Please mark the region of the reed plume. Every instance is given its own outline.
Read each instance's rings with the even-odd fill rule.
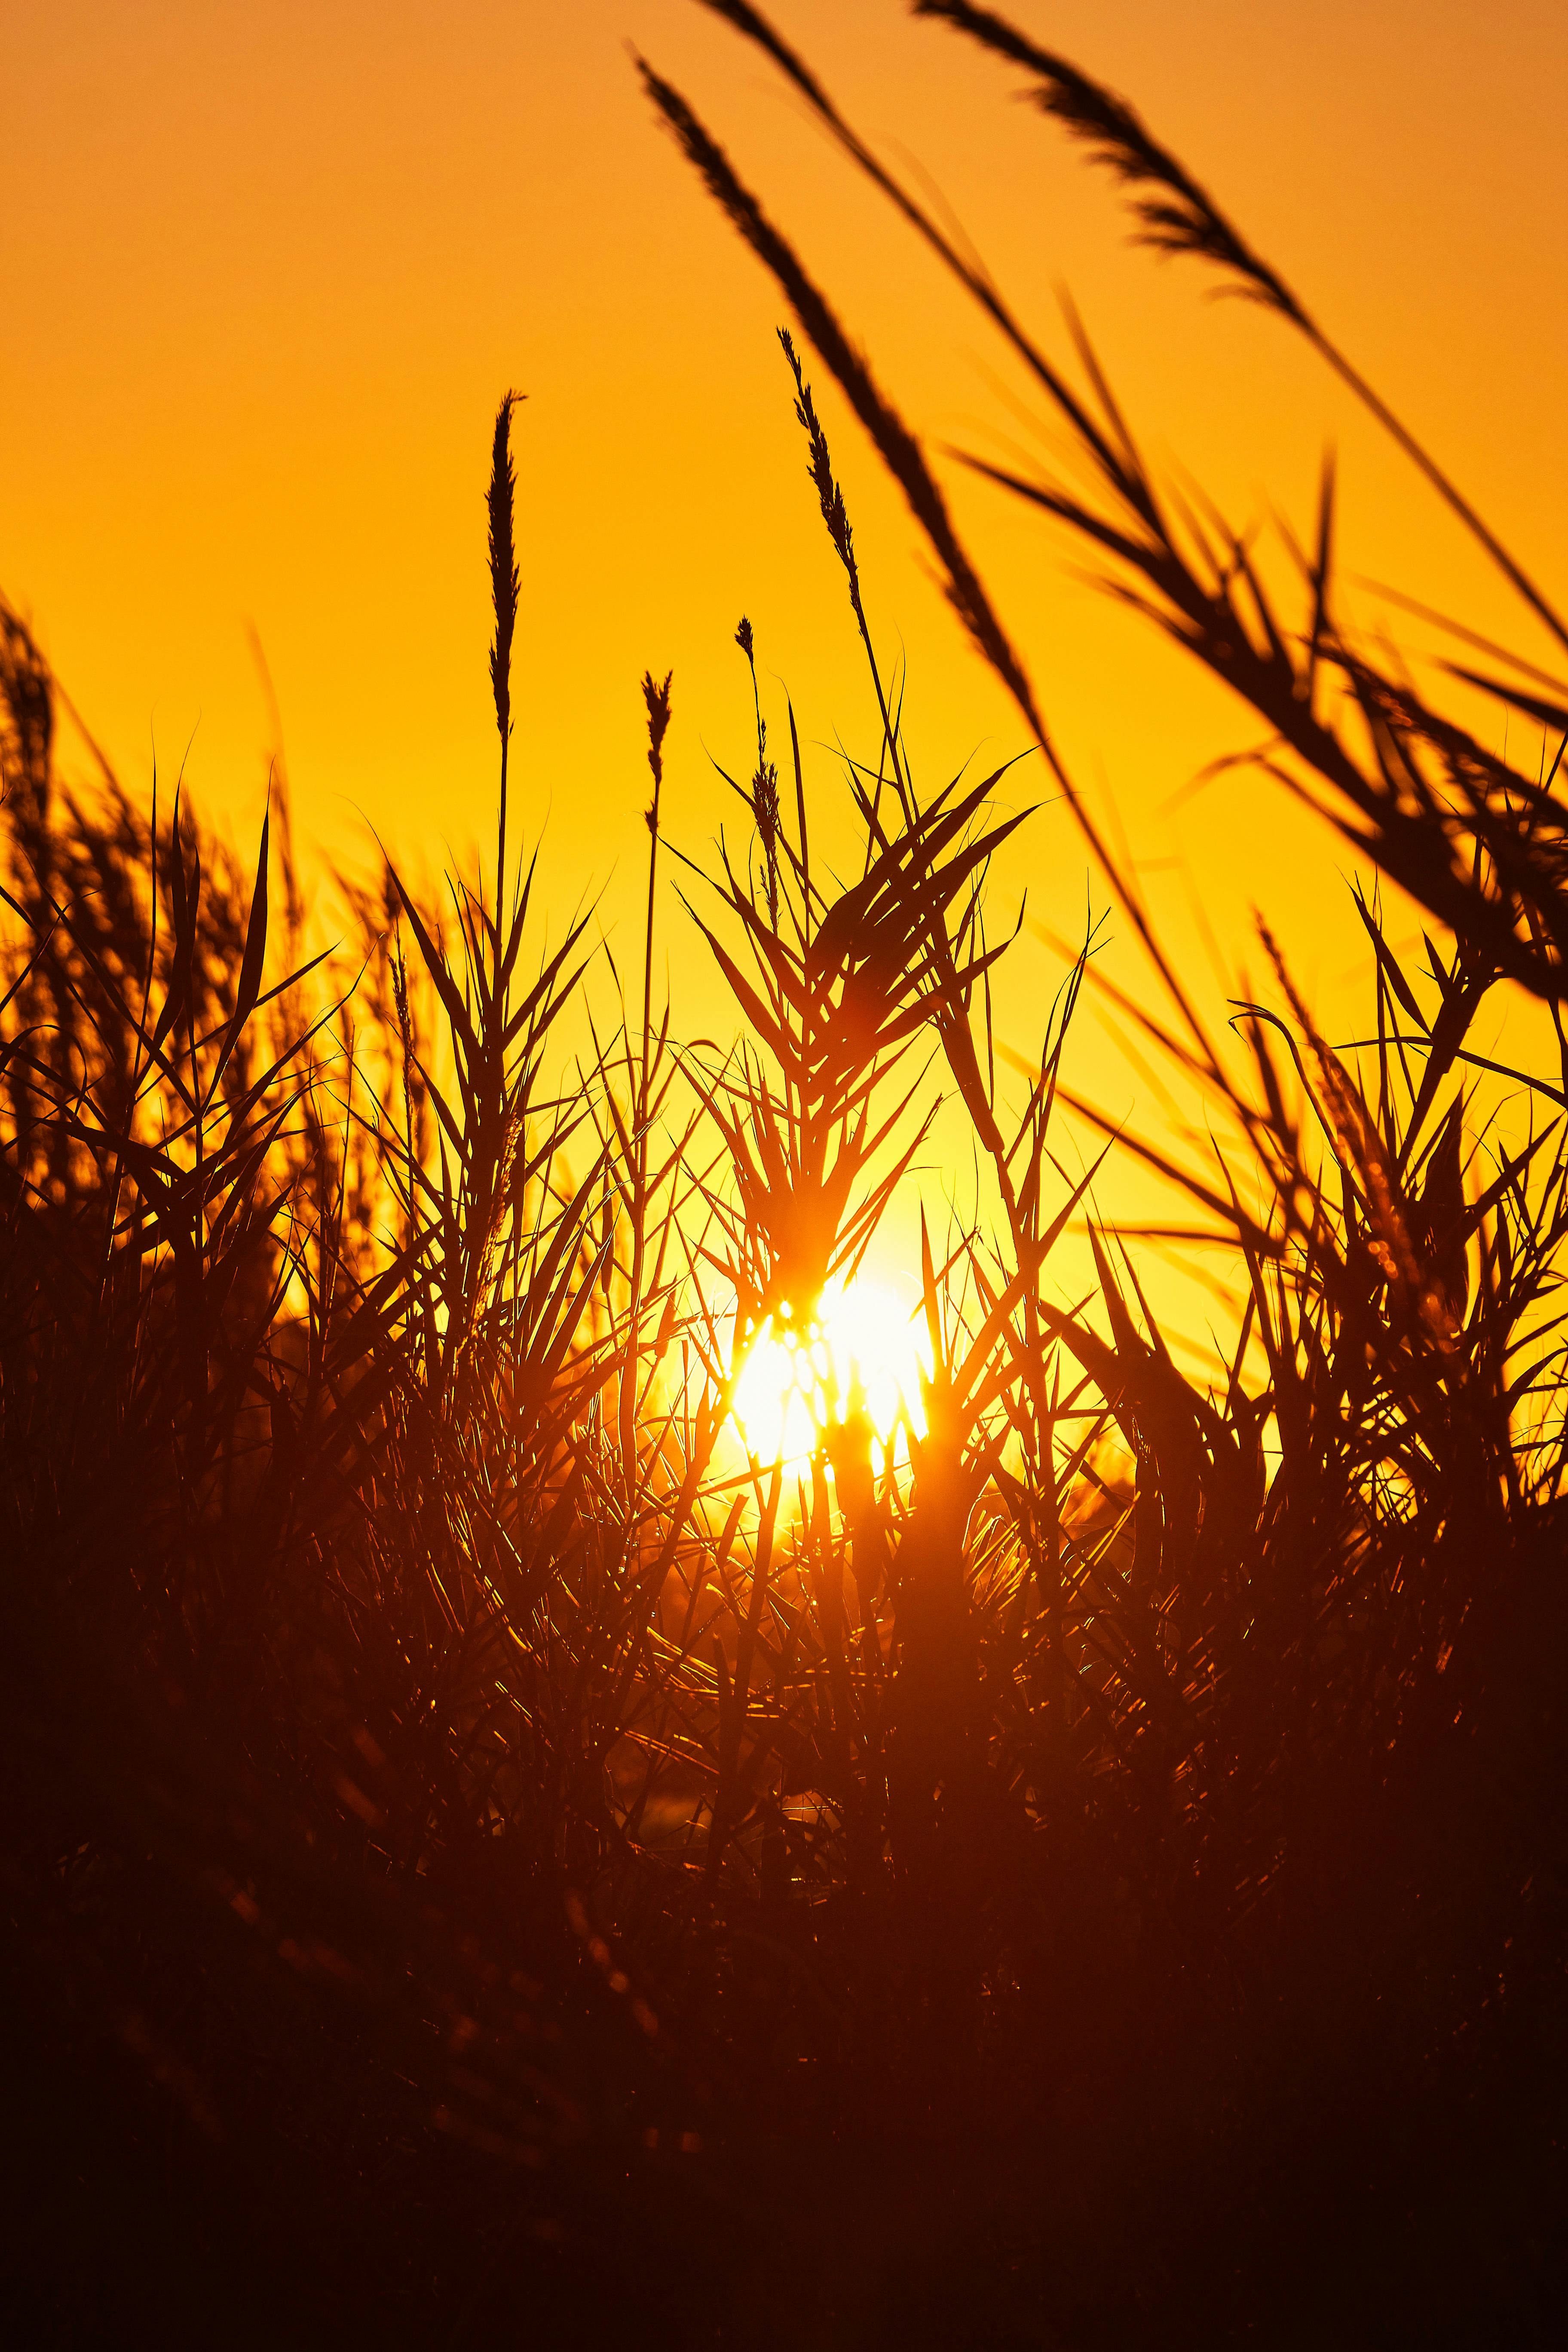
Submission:
[[[499,404],[494,427],[490,474],[487,492],[488,549],[494,628],[489,667],[500,751],[500,768],[496,919],[498,925],[503,915],[509,756],[511,730],[511,657],[521,583],[514,542],[515,472],[510,451],[510,428],[513,411],[527,396],[509,389]]]
[[[1038,47],[994,11],[970,5],[968,0],[911,0],[912,14],[939,19],[1038,77],[1034,94],[1037,105],[1129,189],[1140,240],[1163,255],[1190,255],[1217,268],[1231,280],[1231,290],[1274,311],[1297,328],[1397,443],[1482,546],[1557,640],[1568,647],[1568,625],[1457,486],[1333,341],[1278,272],[1258,256],[1224,212],[1172,152],[1153,138],[1131,106],[1066,59]]]

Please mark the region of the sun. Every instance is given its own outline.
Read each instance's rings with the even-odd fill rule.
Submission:
[[[844,1286],[829,1283],[809,1321],[798,1322],[788,1309],[766,1318],[752,1338],[735,1389],[733,1413],[749,1451],[758,1461],[800,1462],[814,1454],[825,1427],[862,1402],[874,1433],[874,1466],[879,1473],[908,1423],[919,1437],[925,1430],[921,1381],[923,1356],[910,1311],[893,1291],[867,1277]]]

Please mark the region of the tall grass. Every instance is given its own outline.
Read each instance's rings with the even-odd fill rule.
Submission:
[[[518,593],[510,393],[496,415],[488,503],[500,765],[494,863],[450,879],[439,909],[392,867],[353,898],[359,938],[308,962],[286,824],[249,875],[175,800],[145,812],[108,773],[71,793],[60,783],[57,688],[7,607],[0,634],[5,714],[5,1024],[0,1035],[6,1894],[14,2013],[30,2020],[31,2292],[68,2328],[102,2325],[144,2243],[177,2270],[163,2309],[193,2333],[238,2277],[268,2341],[279,2322],[465,2340],[636,2322],[661,2341],[1313,2341],[1352,2306],[1368,2340],[1544,2333],[1560,2179],[1563,1453],[1555,1303],[1568,1191],[1557,1076],[1510,1073],[1541,1106],[1522,1145],[1487,1131],[1470,1041],[1490,990],[1561,994],[1560,805],[1376,666],[1335,619],[1329,504],[1293,635],[1238,539],[1172,518],[1094,364],[1082,395],[1032,361],[1096,468],[1103,506],[1005,481],[1089,538],[1160,621],[1264,714],[1360,847],[1430,909],[1445,934],[1415,971],[1359,901],[1376,961],[1366,1044],[1325,1039],[1277,955],[1270,992],[1213,1036],[1092,828],[1107,881],[1150,950],[1165,1006],[1119,1001],[1205,1099],[1208,1158],[1135,1139],[1230,1259],[1237,1314],[1205,1382],[1183,1373],[1141,1286],[1138,1235],[1105,1232],[1063,1171],[1086,948],[1026,1054],[994,1035],[995,855],[1027,822],[988,805],[997,779],[922,779],[878,659],[847,502],[801,354],[786,335],[786,387],[880,721],[846,788],[859,855],[845,876],[816,856],[795,712],[764,711],[749,622],[739,835],[680,852],[662,803],[673,681],[643,681],[652,793],[639,992],[606,1019],[580,919],[551,942],[537,913],[537,850],[509,793],[510,660]],[[880,1444],[859,1393],[826,1379],[811,1449],[797,1462],[752,1456],[732,1415],[751,1337],[807,1334],[918,1166],[938,1086],[971,1130],[995,1220],[921,1223],[921,1409]],[[679,93],[647,86],[909,493],[970,630],[1047,744],[1025,675],[919,448],[803,268]],[[1030,50],[1068,125],[1163,194],[1150,225],[1277,293],[1274,308],[1326,341],[1134,117]],[[654,995],[671,862],[735,1009],[730,1050],[688,1046]],[[761,42],[939,250],[943,238],[750,7],[719,11]],[[1062,1236],[1088,1224],[1091,1297],[1058,1279]],[[563,1043],[569,1007],[587,1011],[590,1054]]]

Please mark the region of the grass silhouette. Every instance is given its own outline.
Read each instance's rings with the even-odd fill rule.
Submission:
[[[1492,992],[1566,992],[1558,774],[1533,780],[1485,750],[1336,614],[1331,485],[1292,629],[1279,616],[1244,541],[1216,520],[1172,511],[1081,339],[1080,394],[884,170],[750,6],[715,6],[763,45],[1033,364],[1078,440],[1099,505],[1035,480],[994,477],[1100,553],[1126,594],[1268,719],[1280,786],[1307,793],[1430,914],[1424,971],[1400,962],[1370,896],[1357,902],[1376,961],[1366,1043],[1336,1049],[1266,936],[1273,993],[1238,1006],[1231,1033],[1206,1024],[1075,794],[1088,845],[1148,949],[1161,1002],[1115,1000],[1147,1045],[1200,1090],[1213,1149],[1126,1139],[1184,1197],[1182,1230],[1225,1248],[1241,1303],[1213,1378],[1180,1370],[1139,1279],[1140,1240],[1089,1218],[1090,1172],[1062,1174],[1062,1118],[1108,1126],[1072,1084],[1072,1025],[1090,954],[1066,960],[1037,1052],[1010,1061],[994,1034],[986,884],[994,856],[1025,821],[989,812],[997,777],[928,790],[868,630],[850,517],[799,351],[783,339],[810,479],[841,563],[882,719],[874,755],[849,774],[859,856],[842,877],[813,857],[810,792],[790,709],[782,786],[748,623],[736,637],[753,693],[742,831],[701,868],[664,840],[661,783],[674,682],[643,680],[653,798],[638,1013],[566,1053],[569,1009],[596,1017],[584,921],[543,943],[534,851],[508,825],[514,394],[500,404],[488,499],[500,758],[494,874],[454,875],[439,908],[388,865],[347,950],[307,957],[285,795],[253,876],[176,799],[144,811],[105,768],[89,793],[61,782],[48,669],[8,606],[0,616],[7,931],[0,1035],[5,1848],[16,2300],[59,2340],[166,2336],[606,2340],[613,2326],[663,2344],[1488,2342],[1544,2340],[1561,2278],[1564,1436],[1555,1298],[1568,1210],[1563,1069],[1499,1072],[1472,1046]],[[731,1418],[747,1335],[853,1275],[930,1131],[929,1066],[970,1128],[998,1204],[992,1223],[921,1226],[922,1410],[885,1449],[854,1391],[830,1395],[809,1460],[752,1458]],[[959,540],[926,458],[786,243],[679,93],[646,68],[647,87],[713,194],[773,271],[925,529],[960,615],[1062,775],[1018,656]],[[1280,280],[1133,114],[983,10],[927,7],[1037,75],[1046,106],[1140,194],[1144,231],[1219,263],[1349,370]],[[700,1046],[653,992],[662,847],[734,1006],[736,1038]],[[1568,735],[1568,692],[1502,653],[1465,676]],[[1095,1295],[1063,1305],[1052,1255],[1089,1223]],[[1529,1099],[1528,1134],[1507,1140],[1479,1091],[1489,1074]],[[1541,615],[1546,604],[1436,470],[1419,459]]]

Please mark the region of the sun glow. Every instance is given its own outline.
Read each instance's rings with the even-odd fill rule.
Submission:
[[[797,1461],[811,1456],[826,1427],[863,1406],[873,1429],[873,1467],[879,1473],[908,1426],[919,1436],[925,1431],[920,1377],[923,1360],[917,1328],[907,1307],[893,1292],[870,1280],[858,1279],[847,1288],[832,1283],[824,1290],[812,1319],[799,1323],[787,1309],[764,1320],[751,1339],[735,1390],[733,1412],[749,1451],[760,1461]]]

